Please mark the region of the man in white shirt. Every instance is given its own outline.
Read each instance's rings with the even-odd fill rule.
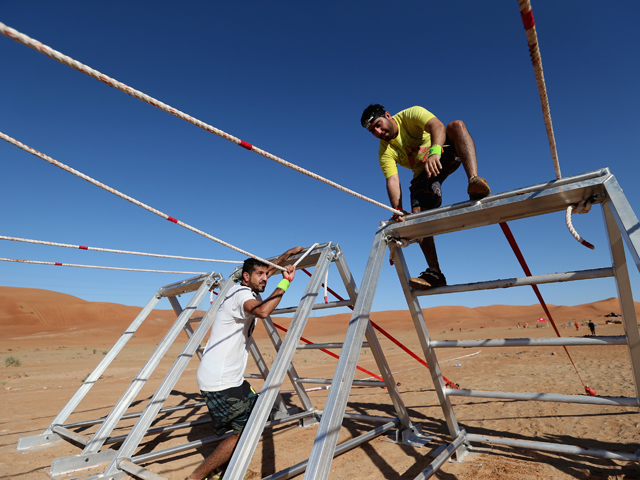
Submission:
[[[260,301],[256,298],[258,293],[264,292],[268,278],[276,272],[276,268],[250,258],[244,262],[241,282],[230,289],[221,304],[213,324],[210,336],[197,373],[197,382],[204,397],[212,419],[216,436],[221,436],[229,430],[234,431],[232,435],[221,441],[218,446],[188,478],[190,480],[201,480],[206,478],[230,459],[240,435],[246,424],[257,399],[257,394],[244,378],[248,355],[248,339],[252,334],[257,317],[264,318],[270,315],[280,302],[290,283],[295,278],[295,267],[288,265],[281,281],[271,295],[265,301]],[[302,252],[303,246],[289,249],[273,263],[281,266],[290,256]]]

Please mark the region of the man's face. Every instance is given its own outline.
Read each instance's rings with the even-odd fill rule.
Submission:
[[[395,138],[394,124],[391,116],[389,112],[385,112],[385,115],[377,118],[371,124],[368,129],[375,137],[382,140],[389,141]]]
[[[267,284],[268,276],[268,267],[262,266],[257,266],[251,274],[247,273],[243,273],[244,283],[248,286],[255,292],[260,293],[264,292]]]

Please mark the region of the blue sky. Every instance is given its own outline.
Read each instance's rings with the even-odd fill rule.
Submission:
[[[380,103],[393,113],[413,105],[423,105],[445,122],[462,118],[477,143],[480,173],[497,193],[547,181],[555,178],[536,86],[517,2],[381,2],[57,2],[4,0],[0,6],[0,21],[106,74],[233,135],[381,202],[388,203],[383,177],[377,164],[377,141],[358,125],[362,110],[370,103]],[[270,161],[126,95],[3,36],[0,40],[0,131],[154,207],[259,256],[273,256],[290,247],[328,241],[339,243],[359,284],[377,226],[389,213]],[[577,9],[574,3],[545,0],[533,4],[563,176],[611,167],[635,210],[640,209],[640,194],[634,187],[640,172],[636,162],[640,71],[637,52],[640,34],[634,22],[640,12],[637,2],[582,2]],[[0,142],[1,235],[120,249],[242,261],[241,255],[143,210],[6,143]],[[1,263],[0,285],[51,289],[90,300],[144,305],[159,286],[180,280],[184,275],[134,273]],[[510,223],[534,275],[610,265],[600,206],[587,215],[573,217],[577,230],[597,247],[594,252],[580,246],[567,232],[562,213]],[[450,284],[520,276],[522,272],[497,225],[436,238],[441,264]],[[152,269],[207,271],[213,264],[88,252],[2,241],[1,257]],[[541,287],[547,303],[571,305],[616,296],[612,279]],[[531,304],[537,302],[530,288],[423,298],[422,306],[450,305]],[[394,268],[384,266],[373,309],[406,309]],[[466,179],[460,170],[444,183],[444,204],[466,200]],[[406,250],[413,275],[424,269],[424,260],[415,245]],[[289,298],[292,305],[306,282],[298,281]],[[406,198],[411,173],[401,176]],[[216,269],[227,276],[233,268],[220,263]],[[329,284],[336,287],[337,271],[332,269]],[[634,287],[640,286],[637,270],[632,270]]]

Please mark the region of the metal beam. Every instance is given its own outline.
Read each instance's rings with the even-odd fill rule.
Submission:
[[[487,197],[479,201],[461,203],[406,216],[403,223],[387,223],[385,232],[388,236],[410,240],[468,229],[565,210],[568,206],[573,205],[594,196],[604,196],[605,190],[604,181],[611,176],[607,168],[599,171],[573,177],[569,177],[539,185]]]
[[[431,340],[430,344],[432,348],[460,348],[483,347],[527,347],[531,346],[538,347],[563,346],[598,345],[627,345],[627,336],[603,336],[601,337],[562,337],[540,338],[523,338],[501,339],[469,340]]]
[[[605,268],[559,273],[523,277],[454,285],[450,285],[414,292],[414,296],[423,296],[474,291],[535,285],[601,278],[611,277],[615,274],[610,266]]]
[[[476,398],[489,398],[511,400],[536,401],[551,402],[602,405],[613,406],[636,407],[640,406],[638,398],[624,397],[609,397],[578,395],[570,395],[539,393],[527,393],[491,391],[483,391],[460,389],[447,389],[447,396],[473,397]]]

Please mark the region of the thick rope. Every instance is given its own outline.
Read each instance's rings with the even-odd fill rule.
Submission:
[[[18,259],[4,258],[0,258],[0,261],[34,264],[60,266],[73,267],[110,270],[131,271],[139,272],[160,273],[185,274],[193,274],[200,275],[205,272],[174,271],[143,269],[124,268],[118,267],[112,267],[88,265],[73,264],[54,262],[35,261]]]
[[[37,240],[5,236],[0,235],[0,240],[5,240],[44,245],[70,248],[83,250],[134,255],[154,257],[178,259],[198,261],[238,264],[243,263],[239,261],[221,260],[192,257],[170,255],[156,254],[131,251],[94,247],[84,246]]]
[[[86,175],[22,143],[0,132],[0,138],[46,161],[99,187],[144,209],[174,223],[238,252],[262,262],[282,271],[287,271],[282,267],[270,262],[232,245],[172,217],[133,198]]]
[[[173,115],[209,132],[219,136],[242,147],[319,181],[329,185],[351,195],[397,214],[403,213],[384,204],[367,197],[314,173],[267,152],[227,133],[157,100],[75,60],[5,25],[0,22],[0,33],[21,43],[61,63],[71,67],[127,94]]]
[[[526,32],[530,55],[534,69],[535,76],[541,102],[543,116],[554,166],[555,172],[557,179],[561,179],[561,173],[553,127],[550,113],[550,109],[547,91],[543,71],[541,57],[533,13],[530,0],[518,0],[522,20]],[[577,232],[573,226],[571,217],[574,207],[568,207],[566,211],[565,219],[567,227],[574,238],[583,245],[591,249],[595,248],[592,244],[583,239]]]
[[[505,236],[524,272],[526,276],[531,277],[532,274],[516,241],[507,223],[503,222],[500,226]],[[546,314],[558,337],[562,337],[542,296],[538,286],[534,284],[535,285],[531,285],[540,304]],[[566,346],[563,347],[566,353],[587,394],[589,395],[596,396],[596,392],[587,386],[582,379],[574,362]]]

